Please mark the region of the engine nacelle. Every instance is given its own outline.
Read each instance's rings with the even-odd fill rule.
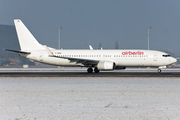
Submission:
[[[114,70],[115,63],[114,62],[106,61],[100,61],[97,65],[98,70]]]

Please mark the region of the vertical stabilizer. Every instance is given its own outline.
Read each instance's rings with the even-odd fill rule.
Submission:
[[[39,43],[35,38],[26,27],[20,19],[15,19],[14,21],[17,34],[19,41],[20,47],[22,51],[27,50],[37,50],[44,49],[44,47],[40,44]]]

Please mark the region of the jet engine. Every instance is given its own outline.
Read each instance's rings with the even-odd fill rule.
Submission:
[[[100,61],[97,65],[98,70],[114,70],[115,64],[114,62],[108,61]]]

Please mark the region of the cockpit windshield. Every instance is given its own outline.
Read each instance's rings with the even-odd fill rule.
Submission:
[[[164,57],[170,57],[170,55],[161,55]]]

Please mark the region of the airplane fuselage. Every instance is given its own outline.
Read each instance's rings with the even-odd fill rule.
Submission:
[[[160,66],[165,66],[173,63],[176,60],[172,57],[166,55],[168,54],[163,52],[158,51],[148,50],[52,50],[53,55],[61,57],[65,57],[81,59],[87,59],[103,61],[109,61],[114,62],[116,66],[126,66],[126,67],[130,66],[134,67],[149,66],[147,67],[155,66],[159,67]],[[28,55],[24,54],[19,54],[23,57],[27,58],[31,60],[40,62],[48,64],[63,66],[84,66],[83,64],[71,61],[67,59],[61,58],[49,57],[47,52],[45,51],[47,50],[40,50],[36,51],[34,50],[30,50],[31,54]]]

